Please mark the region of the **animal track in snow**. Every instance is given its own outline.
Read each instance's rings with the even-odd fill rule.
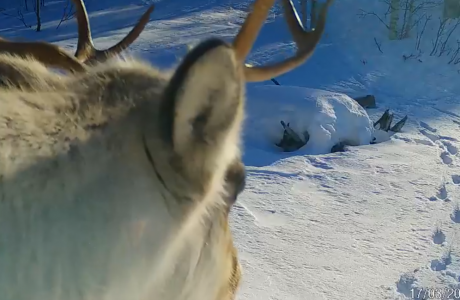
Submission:
[[[307,157],[307,163],[309,162],[311,165],[317,168],[322,169],[333,169],[333,167],[331,166],[326,162],[316,157]]]
[[[460,175],[452,175],[451,178],[452,176],[452,180],[454,184],[460,184]]]
[[[450,155],[458,152],[458,148],[451,143],[444,141],[446,139],[451,139],[448,137],[442,137],[432,132],[438,131],[427,124],[422,122],[419,124],[425,124],[425,129],[420,130],[420,133],[429,139],[425,141],[419,139],[417,140],[413,139],[419,144],[431,145],[436,144],[441,150],[440,158],[443,164],[449,165],[453,163],[453,159]]]
[[[438,135],[431,132],[426,131],[428,130],[423,129],[421,130],[420,131],[421,135],[422,134],[433,142],[435,142],[439,140],[440,139]]]
[[[435,129],[430,127],[430,130],[426,129],[420,130],[420,134],[421,133],[431,141],[418,140],[418,143],[429,145],[432,145],[430,141],[434,144],[438,145],[441,150],[440,158],[444,164],[449,165],[453,163],[453,159],[450,155],[455,155],[459,152],[458,147],[454,145],[451,141],[455,141],[457,139],[446,136],[441,136],[437,134],[433,133]]]
[[[432,257],[425,266],[412,272],[409,272],[402,275],[396,285],[397,291],[409,298],[413,299],[412,295],[414,291],[422,290],[425,286],[422,287],[421,282],[418,282],[418,278],[424,278],[419,272],[438,272],[444,276],[451,276],[445,274],[450,273],[454,274],[453,278],[460,282],[459,276],[454,272],[450,272],[449,265],[453,262],[450,249],[439,258]],[[424,122],[419,122],[421,129],[418,131],[426,138],[420,137],[417,139],[412,139],[414,143],[432,146],[437,146],[440,150],[438,154],[442,163],[447,166],[452,170],[452,166],[457,163],[456,157],[460,154],[460,150],[457,139],[449,136],[445,136],[440,134],[439,130]],[[449,195],[447,188],[447,184],[452,184],[460,185],[460,172],[458,175],[450,173],[445,174],[451,177],[451,181],[444,178],[442,182],[437,189],[436,194],[428,199],[432,201],[442,200],[445,202],[450,202],[449,197],[454,197],[457,195]],[[446,245],[446,235],[438,226],[431,234],[431,240],[434,245]],[[460,209],[458,203],[450,214],[451,221],[455,223],[460,223]],[[460,126],[460,121],[454,122]]]
[[[447,136],[439,135],[439,139],[444,140],[458,142],[459,140],[453,137]]]
[[[460,223],[460,208],[458,204],[454,207],[454,208],[451,214],[451,220],[456,223]]]
[[[401,293],[407,297],[411,297],[413,290],[413,286],[416,286],[417,281],[418,281],[414,273],[410,272],[401,275],[399,280],[396,283],[397,292]]]
[[[452,164],[453,160],[450,155],[447,151],[442,151],[440,155],[440,157],[443,163],[448,165]]]
[[[413,140],[416,144],[420,144],[430,146],[434,146],[435,144],[430,140],[426,140],[414,138]]]
[[[424,122],[421,121],[419,122],[420,126],[421,126],[427,130],[428,130],[434,133],[437,132],[437,129],[436,129],[432,127],[428,124]]]
[[[439,245],[445,242],[446,237],[442,230],[440,228],[436,228],[432,235],[432,239],[434,244],[438,244]]]
[[[419,130],[420,133],[429,139],[434,143],[440,140],[445,141],[458,141],[457,139],[449,136],[439,135],[434,132],[437,132],[437,129],[429,127],[431,128],[429,129],[427,129],[427,128]]]
[[[404,141],[410,143],[412,140],[411,139],[407,137],[404,137],[396,135],[392,137],[395,139],[396,139]],[[415,139],[414,140],[416,143]]]
[[[438,192],[436,196],[438,199],[442,200],[446,200],[448,197],[448,195],[445,183],[442,183],[438,190]]]
[[[453,117],[460,118],[460,115],[457,114],[447,110],[442,109],[435,107],[432,108],[435,109],[442,113],[444,113]]]
[[[456,155],[458,152],[458,147],[451,143],[451,142],[443,140],[444,141],[441,141],[442,143],[450,154],[452,155]]]
[[[439,259],[435,259],[431,261],[431,265],[430,268],[434,271],[442,271],[446,270],[447,266],[451,264],[451,257],[450,250],[449,252]]]

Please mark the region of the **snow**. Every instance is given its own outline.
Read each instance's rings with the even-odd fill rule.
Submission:
[[[303,66],[276,79],[282,86],[274,86],[270,81],[248,85],[247,116],[244,133],[244,161],[247,167],[247,186],[231,213],[231,225],[243,268],[243,279],[238,296],[238,300],[279,299],[339,300],[346,299],[411,299],[412,293],[422,296],[427,288],[460,288],[460,250],[457,236],[460,220],[459,200],[460,196],[460,65],[448,64],[448,56],[430,56],[431,42],[436,38],[437,18],[443,8],[434,8],[428,12],[434,21],[428,25],[421,47],[423,52],[418,59],[403,60],[403,56],[415,53],[416,36],[400,41],[388,41],[386,27],[371,16],[357,17],[361,9],[371,12],[385,13],[385,7],[380,1],[358,0],[335,1],[331,9],[325,34],[311,59]],[[129,50],[130,55],[141,57],[162,68],[174,67],[190,46],[207,37],[218,36],[231,41],[245,15],[250,0],[155,0],[156,8],[144,32]],[[95,44],[101,48],[112,45],[127,33],[151,1],[119,0],[87,0]],[[65,1],[46,2],[48,7],[43,10],[43,32],[36,33],[14,18],[1,15],[2,37],[47,40],[74,51],[76,44],[75,22],[65,22],[56,30]],[[248,61],[256,65],[279,60],[294,54],[295,48],[277,6],[272,11]],[[369,145],[370,138],[375,134],[371,125],[386,109],[391,109],[398,121],[407,114],[410,118],[401,132],[384,138],[381,143]],[[299,130],[308,130],[311,137],[308,144],[296,152],[282,153],[273,145],[282,135],[281,119]],[[375,94],[378,108],[365,111],[348,98],[367,94]],[[341,139],[348,139],[359,145],[341,153],[328,153],[331,147]],[[452,44],[460,37],[460,29],[453,34]],[[24,16],[32,23],[33,12]],[[382,53],[378,49],[375,40],[381,44]]]
[[[248,151],[265,151],[272,154],[279,155],[280,149],[274,145],[282,138],[283,129],[279,122],[290,123],[290,127],[298,133],[308,132],[310,138],[307,144],[299,150],[298,154],[323,154],[330,153],[333,146],[340,142],[346,142],[350,145],[364,145],[369,144],[374,136],[373,124],[365,110],[355,101],[344,94],[292,86],[255,86],[248,89],[247,96],[250,100],[247,104],[247,114],[245,142]]]

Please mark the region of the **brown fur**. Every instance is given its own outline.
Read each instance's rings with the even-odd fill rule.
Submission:
[[[20,90],[45,90],[47,89],[52,90],[58,87],[64,88],[62,81],[62,76],[60,76],[56,73],[51,73],[49,68],[37,61],[29,57],[29,58],[24,59],[20,57],[6,54],[2,54],[0,57],[0,87],[8,88],[12,88]]]

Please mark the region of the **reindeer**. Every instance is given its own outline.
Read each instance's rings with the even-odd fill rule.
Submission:
[[[151,5],[132,29],[120,42],[106,50],[100,50],[96,49],[92,40],[89,20],[85,6],[82,1],[73,1],[76,9],[76,17],[78,24],[78,33],[79,37],[75,57],[71,56],[64,50],[55,45],[43,42],[13,42],[0,38],[0,58],[0,86],[15,86],[16,88],[29,89],[37,85],[43,87],[54,87],[60,84],[61,80],[58,76],[53,77],[45,76],[49,71],[46,67],[54,67],[63,69],[72,72],[81,72],[85,70],[83,64],[88,66],[106,61],[118,55],[137,39],[145,27],[155,6]],[[35,50],[32,52],[28,51],[31,47]],[[5,54],[15,54],[13,56]]]
[[[102,51],[95,50],[91,38],[87,13],[81,0],[75,0],[79,37],[77,50],[74,56],[52,44],[32,42],[24,43],[2,40],[0,44],[0,72],[5,80],[0,93],[0,290],[1,300],[152,300],[229,300],[234,298],[241,278],[241,269],[228,222],[231,208],[244,188],[245,172],[241,159],[240,134],[244,116],[245,82],[264,81],[294,69],[310,57],[324,30],[329,0],[322,10],[315,31],[304,31],[290,0],[283,0],[284,15],[298,49],[294,56],[271,66],[247,67],[244,62],[275,0],[257,0],[231,45],[215,37],[204,41],[188,53],[175,70],[166,72],[134,58],[126,60],[107,59],[118,54],[132,42],[145,25],[152,8],[137,25],[139,30],[121,46]],[[58,74],[52,68],[60,68],[68,73]]]

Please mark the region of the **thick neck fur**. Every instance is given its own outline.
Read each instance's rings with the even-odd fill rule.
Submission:
[[[236,264],[227,253],[234,251],[225,215],[214,198],[221,197],[221,186],[213,187],[206,195],[202,189],[191,186],[175,167],[168,149],[159,138],[161,129],[154,122],[158,117],[158,103],[170,76],[141,63],[117,61],[93,68],[83,75],[58,75],[40,66],[33,68],[18,67],[16,72],[39,72],[33,81],[27,81],[27,74],[22,76],[29,84],[25,86],[3,81],[5,85],[0,94],[0,292],[2,300],[216,300],[217,295],[227,294],[221,283],[232,276]],[[218,170],[213,181],[222,182],[225,170]],[[215,205],[195,201],[200,198],[212,197]],[[2,62],[16,58],[0,56],[0,70]],[[190,216],[187,211],[191,211],[198,216]]]
[[[139,139],[142,133],[139,121],[137,117],[143,109],[159,98],[166,81],[157,70],[140,66],[135,63],[114,62],[113,64],[94,69],[85,75],[63,77],[52,72],[42,70],[42,81],[24,90],[12,88],[4,88],[0,96],[0,128],[2,143],[0,150],[0,171],[4,180],[10,179],[10,175],[22,170],[34,173],[34,170],[28,170],[30,162],[34,164],[33,168],[49,168],[50,159],[56,167],[60,158],[67,164],[81,166],[80,160],[95,159],[99,162],[114,159],[110,156],[121,155],[127,146],[130,139]],[[50,86],[46,82],[60,82],[59,86]],[[37,156],[43,160],[43,164],[35,164]],[[100,151],[99,147],[107,147],[105,152]],[[58,166],[55,171],[62,171]],[[24,191],[18,191],[22,196]]]

